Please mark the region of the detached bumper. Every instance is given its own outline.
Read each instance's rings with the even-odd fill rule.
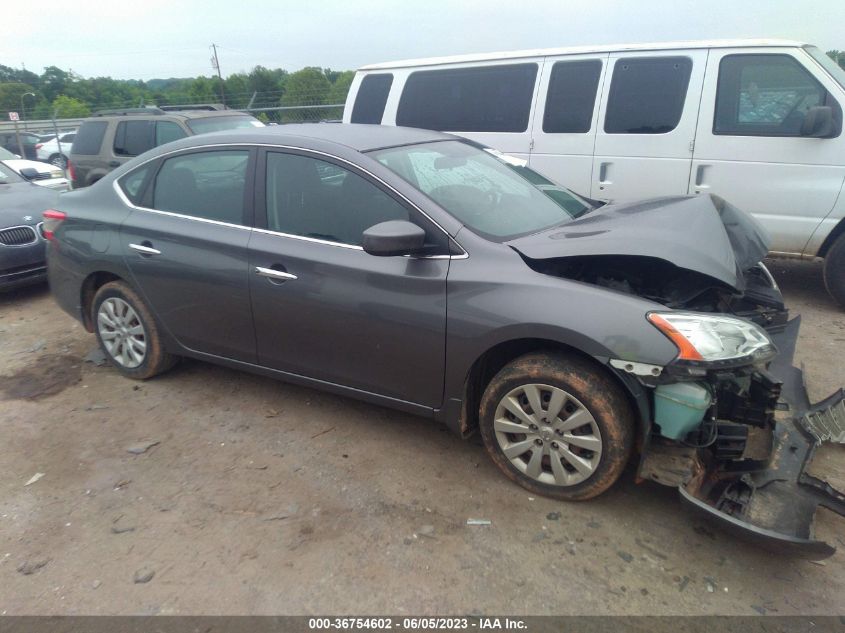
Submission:
[[[716,459],[713,453],[703,449],[695,451],[686,450],[681,461],[674,455],[675,474],[682,468],[678,487],[684,501],[740,536],[747,537],[782,554],[787,553],[811,559],[827,558],[836,551],[834,546],[815,538],[814,521],[820,506],[845,517],[845,495],[831,484],[845,465],[817,459],[820,451],[839,452],[837,446],[824,446],[829,442],[842,442],[845,437],[845,392],[841,390],[815,405],[809,404],[801,370],[791,366],[801,319],[793,319],[781,333],[773,337],[780,351],[779,359],[768,369],[782,384],[773,428],[752,429],[743,459]],[[842,459],[842,455],[833,455],[834,459]],[[834,465],[833,471],[823,471]]]

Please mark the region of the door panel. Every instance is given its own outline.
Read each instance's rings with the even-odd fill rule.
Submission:
[[[543,68],[532,126],[533,142],[529,163],[534,170],[584,196],[590,197],[594,146],[598,121],[599,99],[607,65],[608,55],[577,55],[546,58]],[[588,107],[590,93],[592,93],[592,108]]]
[[[250,282],[259,362],[265,366],[435,408],[441,406],[445,352],[446,282],[449,260],[370,256],[360,249],[256,231],[250,245]],[[297,277],[284,281],[253,272],[257,267],[275,269]]]
[[[248,287],[248,243],[250,231],[246,228],[221,225],[173,215],[135,209],[120,229],[123,252],[135,282],[158,318],[181,345],[193,350],[248,362],[256,362],[255,345]],[[153,255],[143,252],[129,245],[141,246],[159,252]]]
[[[702,103],[690,181],[690,192],[696,194],[716,194],[759,219],[771,235],[773,251],[797,254],[804,253],[810,237],[833,208],[845,179],[845,136],[824,139],[795,136],[775,136],[770,134],[795,133],[794,126],[787,124],[782,132],[774,125],[817,103],[817,97],[803,102],[793,99],[801,89],[809,89],[817,82],[840,109],[844,102],[842,88],[822,73],[812,59],[800,49],[743,48],[712,50],[702,96]],[[727,56],[731,58],[725,67],[726,74],[735,66],[739,67],[739,94],[732,110],[734,129],[727,120],[718,122],[725,132],[717,134],[717,101],[720,67]],[[755,66],[768,66],[766,73],[754,82]],[[785,80],[777,82],[779,68]],[[778,110],[779,102],[789,107]]]
[[[623,53],[610,55],[603,87],[592,172],[591,197],[610,202],[623,202],[650,197],[687,194],[701,89],[707,60],[707,50],[672,50],[674,51]],[[686,92],[683,98],[683,76],[688,73]]]

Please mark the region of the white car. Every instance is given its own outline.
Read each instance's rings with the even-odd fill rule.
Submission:
[[[70,154],[71,147],[76,134],[76,130],[71,131],[59,134],[58,140],[54,137],[48,141],[36,144],[36,152],[38,160],[50,163],[65,170],[67,163],[67,158]]]
[[[69,189],[69,184],[63,170],[53,165],[49,165],[42,162],[23,159],[0,146],[0,161],[22,177],[36,184],[53,190],[64,191]]]

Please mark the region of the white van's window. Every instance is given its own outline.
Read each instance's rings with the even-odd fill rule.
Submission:
[[[400,101],[397,114],[397,125],[445,131],[468,132],[523,132],[527,130],[537,72],[537,63],[421,71],[413,72],[407,80]]]
[[[547,133],[586,133],[591,129],[594,107],[602,64],[600,60],[557,61],[553,66],[550,77],[543,120],[543,131]]]
[[[614,67],[604,126],[605,133],[648,134],[670,133],[678,124],[682,115],[693,62],[687,57],[618,58]]]
[[[351,116],[351,123],[380,124],[393,80],[393,74],[371,74],[364,77],[359,87]]]
[[[713,133],[718,135],[799,136],[806,112],[811,108],[826,105],[833,107],[835,118],[841,121],[841,108],[818,81],[792,56],[780,54],[726,55],[720,63]]]

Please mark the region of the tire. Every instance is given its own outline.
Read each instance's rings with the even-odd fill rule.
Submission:
[[[841,307],[845,308],[845,234],[841,234],[835,241],[827,253],[824,263],[824,279],[825,285],[829,293],[837,302]]]
[[[95,294],[92,307],[92,321],[98,342],[107,359],[120,373],[129,378],[137,380],[146,380],[171,368],[178,359],[164,350],[158,324],[144,302],[132,288],[122,281],[115,281],[103,285]]]
[[[67,165],[67,157],[60,154],[56,154],[49,157],[48,162],[53,165],[62,169],[66,169]]]
[[[507,365],[491,380],[483,395],[480,408],[480,431],[487,453],[507,477],[533,493],[567,501],[586,500],[600,495],[616,482],[627,464],[633,444],[634,418],[630,404],[619,386],[599,368],[578,357],[555,353],[533,353],[518,358]],[[531,401],[539,404],[542,414],[535,417]],[[553,418],[547,413],[555,407],[560,412]]]

